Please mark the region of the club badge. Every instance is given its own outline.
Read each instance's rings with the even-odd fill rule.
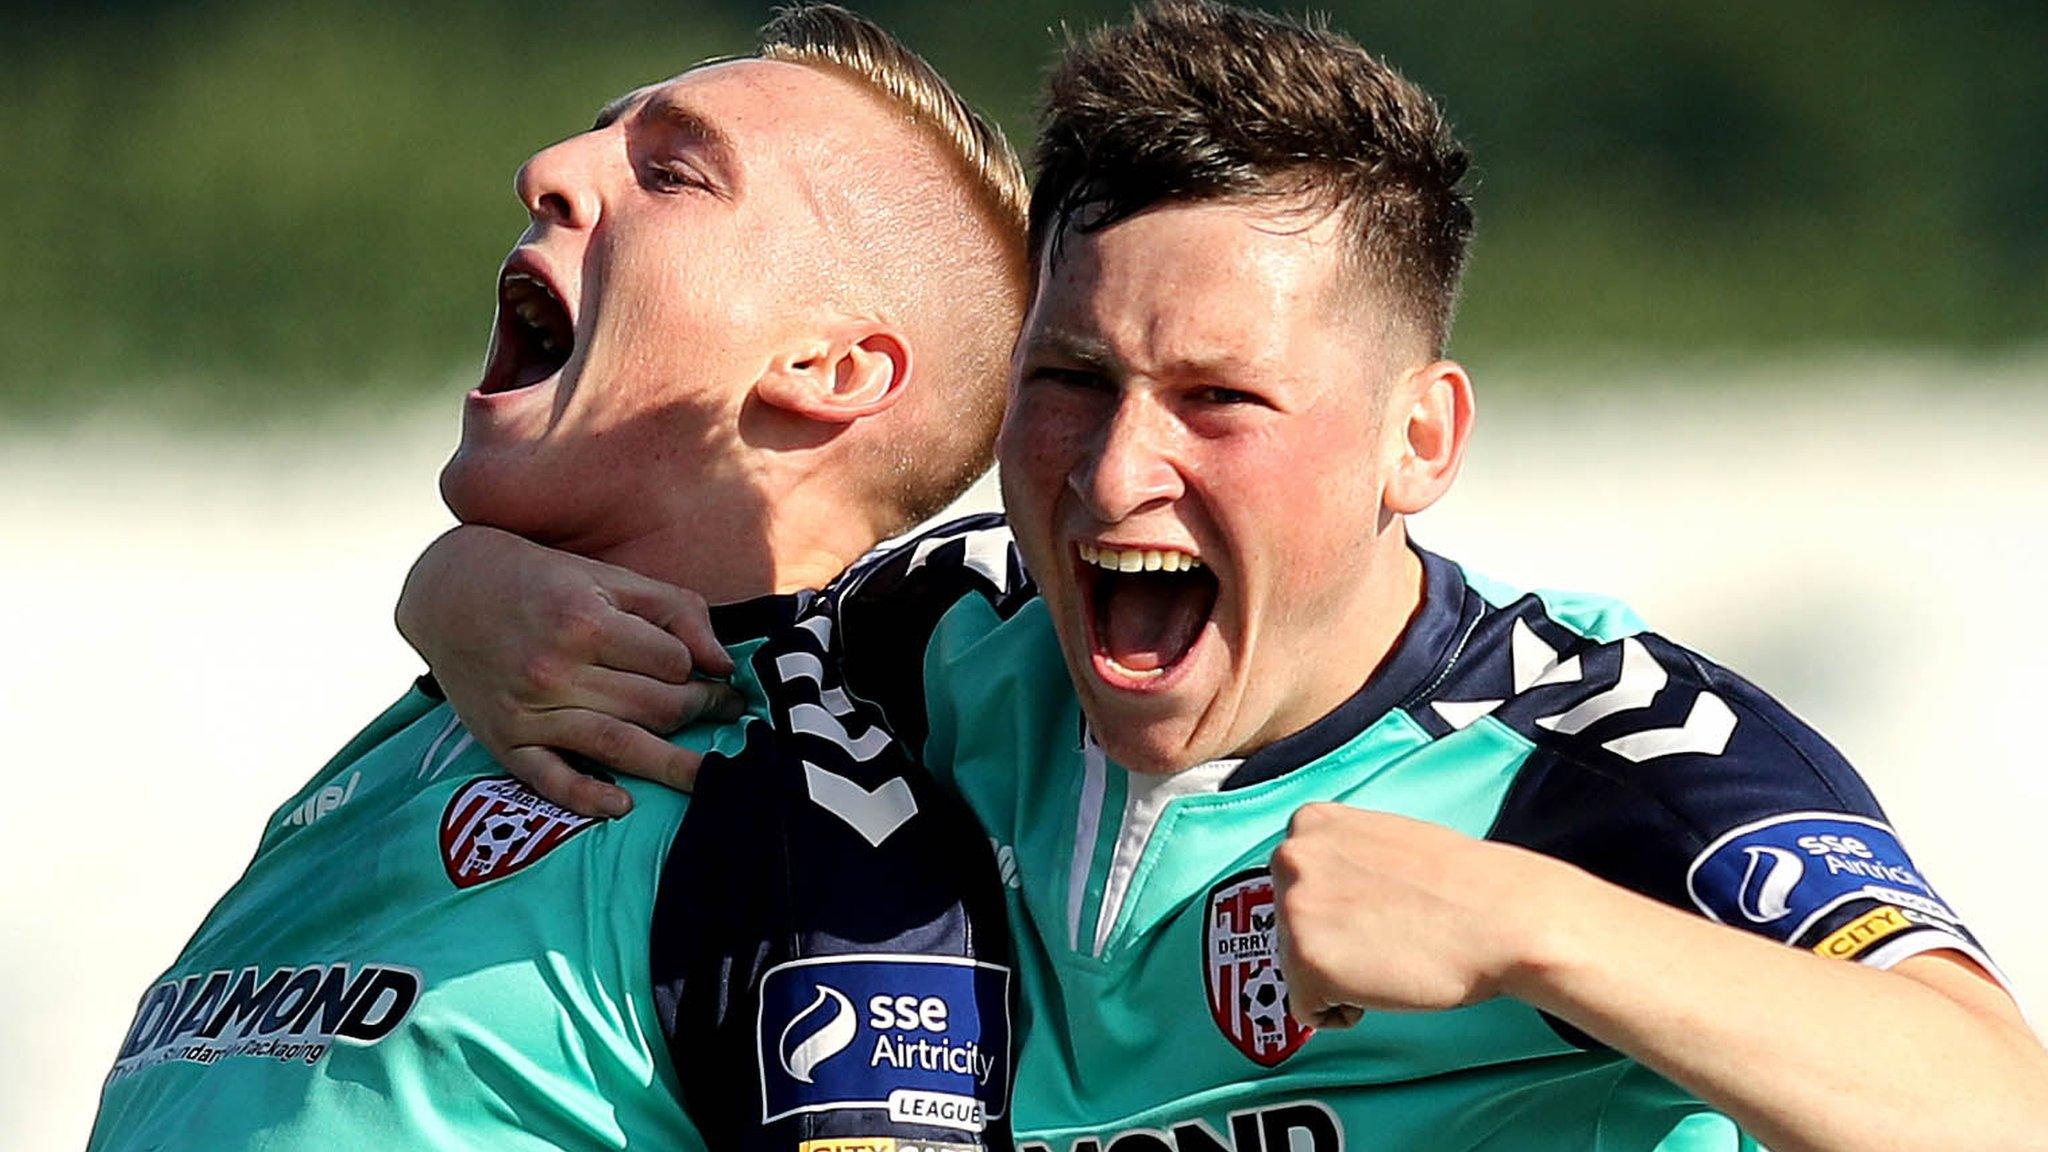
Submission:
[[[1233,876],[1211,891],[1207,905],[1203,939],[1205,979],[1211,1015],[1227,1039],[1245,1055],[1264,1067],[1274,1067],[1295,1053],[1314,1031],[1294,1018],[1288,1008],[1286,982],[1279,965],[1274,889],[1270,875],[1262,869]]]
[[[551,803],[511,777],[500,775],[473,780],[457,791],[445,809],[440,828],[441,858],[450,880],[459,888],[467,888],[513,874],[536,861],[597,821]]]

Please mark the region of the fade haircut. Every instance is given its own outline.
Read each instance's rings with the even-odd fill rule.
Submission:
[[[1026,219],[1028,192],[1020,161],[1002,131],[969,105],[929,63],[884,29],[847,9],[831,4],[804,4],[778,9],[774,18],[760,30],[761,58],[833,68],[857,80],[900,109],[948,151],[960,167],[970,189],[993,220],[1007,227],[1022,228]]]
[[[1029,251],[1034,265],[1068,233],[1101,230],[1160,203],[1266,199],[1342,214],[1352,268],[1423,333],[1433,355],[1442,355],[1474,222],[1468,197],[1458,186],[1470,162],[1432,98],[1319,17],[1304,22],[1199,0],[1158,0],[1137,10],[1129,24],[1099,29],[1071,40],[1049,79],[1029,219]]]
[[[912,421],[874,446],[881,497],[891,505],[886,531],[898,531],[939,512],[989,467],[1002,412],[1009,356],[1029,290],[1029,261],[1026,247],[1029,191],[1022,164],[1000,128],[973,109],[930,64],[886,30],[849,10],[830,4],[804,4],[780,9],[760,33],[760,58],[819,68],[849,80],[881,101],[935,151],[951,173],[946,187],[899,197],[917,202],[917,218],[903,222],[913,234],[900,237],[914,257],[881,273],[920,296],[921,311],[940,314],[944,347],[926,350],[927,382],[905,398]],[[951,266],[934,265],[934,254]]]

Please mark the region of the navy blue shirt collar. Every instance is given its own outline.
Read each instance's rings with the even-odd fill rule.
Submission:
[[[714,633],[722,644],[728,645],[763,638],[794,623],[816,595],[814,591],[804,590],[793,593],[769,595],[710,607],[709,614]]]

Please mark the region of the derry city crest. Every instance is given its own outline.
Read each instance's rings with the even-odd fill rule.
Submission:
[[[500,775],[472,780],[454,794],[444,812],[439,835],[443,863],[449,878],[459,888],[467,888],[514,873],[539,860],[572,836],[595,824],[595,820],[550,803],[512,777]]]
[[[1203,935],[1203,959],[1210,1014],[1227,1039],[1245,1055],[1264,1067],[1274,1067],[1295,1053],[1314,1031],[1296,1020],[1288,1010],[1286,982],[1279,965],[1274,890],[1270,875],[1262,869],[1231,876],[1210,892]]]

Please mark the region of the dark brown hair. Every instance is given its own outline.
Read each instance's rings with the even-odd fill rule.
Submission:
[[[1272,198],[1341,212],[1349,225],[1354,267],[1421,330],[1437,354],[1447,338],[1473,222],[1468,196],[1458,186],[1470,162],[1432,98],[1351,40],[1315,19],[1307,23],[1201,0],[1157,0],[1138,9],[1128,24],[1098,29],[1072,40],[1050,76],[1036,156],[1038,175],[1029,212],[1029,244],[1034,263],[1065,234],[1101,229],[1164,202]]]

